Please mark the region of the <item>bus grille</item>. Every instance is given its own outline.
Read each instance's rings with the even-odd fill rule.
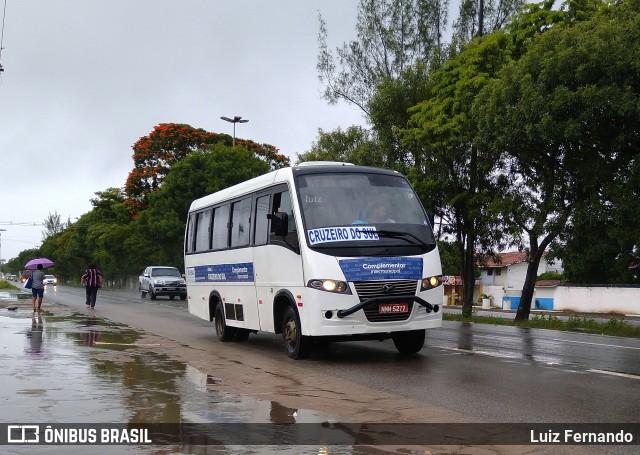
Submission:
[[[417,280],[385,280],[383,281],[366,281],[354,282],[355,289],[361,302],[374,297],[389,297],[398,296],[415,295],[417,288]],[[402,321],[408,319],[411,313],[413,305],[412,301],[408,302],[409,311],[406,313],[397,313],[379,314],[379,303],[369,304],[363,309],[369,322],[383,322]],[[394,286],[391,290],[386,292],[382,287],[386,285]]]

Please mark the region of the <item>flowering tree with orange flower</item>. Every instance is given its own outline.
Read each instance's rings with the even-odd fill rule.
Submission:
[[[150,134],[139,139],[133,146],[134,169],[129,173],[125,186],[125,192],[130,212],[135,216],[146,207],[146,198],[149,193],[158,189],[174,164],[193,151],[208,151],[213,144],[221,144],[231,147],[232,139],[229,135],[209,132],[199,128],[194,128],[189,125],[172,123],[164,123],[156,126]],[[236,139],[236,147],[242,147],[254,152],[256,156],[268,163],[273,170],[290,165],[288,157],[279,153],[277,148],[268,144],[258,144],[250,140]]]

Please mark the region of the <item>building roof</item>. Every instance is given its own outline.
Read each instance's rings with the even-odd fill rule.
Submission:
[[[485,260],[478,265],[485,267],[504,267],[523,262],[528,262],[528,258],[529,256],[527,252],[516,251],[516,252],[497,253],[495,257],[489,256],[485,256]]]

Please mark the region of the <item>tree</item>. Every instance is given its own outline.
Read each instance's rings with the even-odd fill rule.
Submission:
[[[134,155],[133,154],[134,168],[130,173],[127,179],[125,190],[132,208],[136,212],[145,207],[145,198],[148,193],[159,188],[172,166],[190,152],[196,150],[205,150],[207,146],[215,141],[215,133],[209,133],[202,129],[195,129],[188,125],[170,123],[157,125],[149,135],[142,137],[133,145]]]
[[[97,197],[90,200],[93,207],[91,211],[81,216],[77,221],[62,232],[46,240],[41,247],[43,254],[55,258],[56,265],[55,269],[60,278],[76,280],[89,263],[96,263],[109,281],[116,282],[126,279],[132,271],[130,267],[133,252],[125,248],[124,241],[129,232],[131,219],[125,203],[126,199],[123,190],[116,188],[109,188],[104,191],[94,193]]]
[[[349,126],[345,132],[338,128],[337,130],[326,132],[321,129],[318,130],[318,138],[312,145],[311,150],[301,154],[297,154],[297,162],[314,161],[330,161],[349,162],[354,164],[372,166],[385,166],[385,155],[373,138],[371,133],[363,127],[357,126]]]
[[[420,154],[414,153],[415,145],[402,140],[398,134],[399,130],[407,128],[410,118],[409,109],[423,101],[428,97],[429,89],[429,71],[433,71],[420,62],[408,68],[395,78],[385,78],[379,84],[375,93],[368,103],[372,130],[381,150],[386,150],[382,161],[385,166],[405,173],[412,167],[421,167]]]
[[[527,238],[530,260],[516,319],[528,319],[537,269],[545,249],[565,231],[568,223],[576,213],[575,208],[594,200],[615,204],[614,200],[606,198],[610,188],[619,188],[629,182],[620,174],[637,160],[640,143],[640,77],[635,69],[640,53],[640,17],[637,3],[626,2],[610,7],[602,3],[599,10],[592,7],[598,2],[584,1],[582,11],[573,3],[566,22],[553,27],[535,38],[521,58],[504,69],[499,78],[493,81],[479,97],[476,114],[486,144],[496,153],[501,153],[501,176],[509,181],[508,190],[503,199],[514,227],[521,230]]]
[[[439,63],[443,37],[447,20],[448,0],[400,0],[396,1],[374,0],[360,0],[356,28],[358,38],[336,49],[337,64],[327,44],[328,34],[325,21],[319,16],[320,27],[319,36],[320,51],[318,57],[317,66],[320,82],[325,85],[324,97],[332,104],[342,100],[355,105],[366,115],[370,115],[369,102],[376,92],[378,85],[385,79],[394,79],[419,61],[427,68],[434,62]]]
[[[270,166],[253,152],[244,147],[232,148],[220,144],[211,146],[211,151],[193,152],[174,165],[171,172],[167,176],[162,187],[149,195],[149,207],[136,218],[131,238],[127,241],[127,247],[137,252],[134,262],[140,270],[151,263],[173,265],[183,270],[183,254],[184,230],[190,205],[193,200],[270,171]]]
[[[4,270],[9,270],[17,273],[20,271],[24,270],[24,266],[29,260],[43,256],[39,248],[34,248],[21,251],[16,258],[13,258],[6,263]]]
[[[454,37],[453,41],[455,46],[460,46],[465,44],[475,37],[484,35],[503,28],[509,17],[520,10],[525,2],[521,0],[462,0],[460,3],[458,17],[454,23]]]
[[[44,220],[44,224],[45,230],[41,232],[43,236],[43,240],[45,240],[49,237],[59,233],[64,229],[64,223],[61,222],[61,217],[55,210],[52,215],[49,211],[48,217]]]
[[[438,241],[438,248],[442,265],[442,271],[443,275],[453,275],[457,276],[461,275],[461,270],[459,261],[460,257],[459,253],[460,249],[459,245],[456,245],[455,242]]]
[[[421,166],[411,169],[409,176],[426,206],[440,208],[435,212],[444,222],[449,233],[453,234],[459,248],[460,268],[463,279],[463,314],[470,318],[474,293],[476,251],[489,249],[501,240],[501,231],[495,228],[499,220],[498,213],[492,204],[500,193],[503,181],[492,178],[496,157],[475,143],[477,128],[470,114],[475,97],[510,59],[508,50],[510,41],[504,32],[499,31],[485,37],[474,40],[465,50],[432,75],[427,99],[410,110],[412,128],[402,131],[403,139],[415,147]]]
[[[220,144],[231,146],[232,139],[229,135],[212,133],[183,124],[167,123],[157,125],[150,134],[139,139],[133,146],[134,153],[133,157],[134,167],[127,178],[125,189],[128,204],[132,213],[136,215],[143,209],[147,207],[147,195],[156,190],[161,186],[173,165],[192,152],[208,150],[209,145]],[[236,146],[252,150],[255,154],[270,165],[274,169],[289,165],[289,159],[285,156],[278,153],[278,149],[268,144],[258,144],[252,141],[243,139],[235,139]]]

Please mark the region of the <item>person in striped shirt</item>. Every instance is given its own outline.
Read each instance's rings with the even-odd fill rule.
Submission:
[[[101,271],[97,268],[95,264],[89,264],[85,272],[81,277],[80,284],[86,286],[86,308],[95,309],[95,304],[96,302],[98,289],[102,286],[103,278]]]

